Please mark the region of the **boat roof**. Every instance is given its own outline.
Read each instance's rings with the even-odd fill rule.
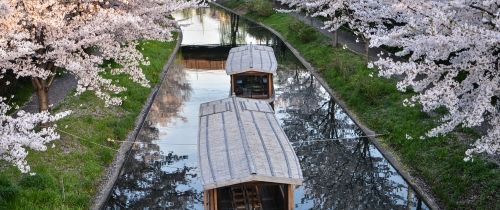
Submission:
[[[268,103],[261,100],[233,97],[206,103],[200,105],[198,146],[199,156],[199,162],[204,189],[207,190],[242,183],[256,181],[300,185],[303,179],[302,173],[298,159],[288,138],[280,126],[272,108]]]
[[[267,46],[251,45],[246,45],[244,46],[236,47],[231,49],[228,56],[226,63],[225,69],[227,74],[231,75],[251,71],[261,72],[265,73],[276,74],[278,64],[274,53],[273,48]]]

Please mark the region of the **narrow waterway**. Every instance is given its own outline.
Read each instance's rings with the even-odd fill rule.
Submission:
[[[276,53],[279,64],[278,73],[275,77],[276,100],[275,104],[276,114],[282,126],[292,143],[301,163],[305,183],[295,189],[295,209],[429,209],[426,205],[368,139],[360,137],[365,135],[335,102],[324,88],[296,59],[281,42],[269,32],[258,26],[247,22],[222,10],[211,7],[184,11],[174,15],[181,22],[184,38],[181,49],[175,63],[168,71],[167,78],[153,104],[146,123],[142,128],[136,144],[132,148],[105,208],[110,209],[203,209],[203,191],[199,176],[197,149],[198,113],[200,103],[226,98],[229,93],[229,78],[223,69],[224,61],[231,46],[251,43],[272,46]]]

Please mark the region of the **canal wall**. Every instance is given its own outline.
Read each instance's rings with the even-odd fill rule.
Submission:
[[[182,31],[179,31],[177,38],[177,43],[165,65],[163,66],[159,82],[155,86],[152,90],[138,117],[137,117],[134,125],[134,129],[130,131],[125,141],[121,145],[114,157],[113,162],[106,168],[105,173],[92,200],[91,209],[95,210],[102,209],[109,197],[118,177],[119,177],[123,165],[128,156],[128,154],[140,131],[146,119],[152,104],[157,95],[159,90],[167,76],[168,70],[173,63],[181,45],[183,36]]]
[[[297,58],[308,71],[316,77],[318,82],[325,88],[336,102],[343,108],[346,113],[353,121],[357,125],[358,125],[382,154],[393,166],[401,175],[403,178],[428,205],[432,209],[440,209],[435,199],[432,195],[429,188],[424,182],[424,181],[410,175],[407,171],[402,163],[391,149],[383,144],[381,142],[377,137],[376,139],[377,134],[361,122],[355,113],[349,110],[346,104],[342,99],[339,94],[334,91],[326,82],[315,68],[288,42],[286,40],[280,33],[264,24],[248,18],[235,11],[215,2],[211,2],[209,3],[239,16],[264,28],[268,30],[283,41],[283,42]]]

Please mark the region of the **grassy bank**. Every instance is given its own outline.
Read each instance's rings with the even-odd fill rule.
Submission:
[[[119,95],[127,98],[121,106],[113,107],[105,107],[103,101],[99,99],[90,91],[78,96],[69,95],[54,111],[73,110],[73,114],[57,123],[62,138],[54,142],[54,149],[50,144],[47,152],[29,152],[28,161],[36,175],[32,176],[20,173],[17,168],[8,166],[4,163],[0,163],[0,209],[89,209],[90,201],[96,191],[98,183],[106,167],[111,163],[119,145],[107,141],[108,138],[122,140],[126,138],[128,132],[132,130],[135,121],[152,89],[142,87],[123,75],[109,76],[118,82],[122,86],[128,89]],[[154,41],[142,42],[141,47],[144,55],[150,58],[151,65],[143,67],[144,72],[153,86],[160,80],[159,76],[164,65],[175,46],[176,41],[165,43]]]
[[[463,157],[468,144],[474,138],[467,142],[459,141],[456,135],[471,135],[465,131],[442,137],[423,140],[418,140],[424,133],[435,126],[439,117],[433,117],[421,112],[419,107],[402,107],[402,100],[410,96],[410,93],[402,93],[396,90],[395,81],[369,76],[378,74],[372,69],[368,69],[364,58],[347,50],[333,47],[329,38],[301,23],[288,14],[274,14],[268,17],[261,17],[256,14],[249,12],[246,16],[267,25],[281,33],[311,64],[316,67],[332,89],[339,93],[348,106],[360,119],[366,125],[377,133],[386,135],[380,138],[383,144],[395,151],[401,160],[408,168],[413,176],[420,177],[429,184],[439,203],[444,207],[452,209],[500,209],[499,199],[500,181],[499,170],[497,166],[476,158],[474,162],[464,162]],[[248,10],[238,1],[231,0],[224,2],[226,6],[243,12]],[[304,28],[307,38],[295,29]],[[407,139],[406,135],[412,136],[412,140]]]

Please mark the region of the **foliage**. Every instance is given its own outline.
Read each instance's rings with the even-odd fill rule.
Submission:
[[[134,125],[136,119],[142,109],[151,89],[141,86],[130,79],[125,75],[106,75],[106,77],[115,81],[120,85],[128,89],[120,94],[119,97],[126,97],[121,106],[112,106],[106,107],[104,102],[90,92],[86,92],[80,95],[70,95],[54,111],[74,110],[71,115],[57,122],[61,138],[52,142],[55,146],[44,152],[32,152],[28,155],[27,160],[36,176],[42,176],[34,180],[50,180],[44,184],[37,184],[28,174],[21,174],[16,167],[7,167],[5,162],[0,162],[2,169],[0,173],[0,183],[4,180],[9,182],[13,188],[17,189],[17,195],[0,204],[7,209],[89,209],[90,199],[95,195],[98,184],[102,178],[105,167],[110,164],[120,144],[112,144],[106,139],[124,140]],[[141,67],[146,77],[153,85],[158,83],[160,79],[159,74],[172,51],[176,43],[172,42],[145,41],[140,43],[139,48],[143,55],[150,58],[150,65]]]
[[[150,84],[139,65],[148,65],[150,60],[138,51],[139,39],[150,39],[163,41],[170,40],[176,21],[166,18],[170,13],[195,5],[198,1],[156,0],[91,0],[85,1],[29,0],[13,0],[11,1],[0,1],[0,58],[0,78],[9,70],[18,77],[30,77],[41,101],[40,108],[43,112],[35,115],[21,112],[14,118],[5,114],[11,109],[4,98],[0,99],[0,158],[16,164],[24,172],[30,171],[24,158],[27,154],[25,147],[41,151],[46,149],[45,144],[59,137],[53,125],[39,131],[35,130],[36,124],[56,121],[70,112],[66,112],[52,116],[48,112],[48,91],[58,69],[63,69],[76,77],[78,81],[76,93],[81,94],[87,90],[93,91],[96,96],[104,100],[106,106],[123,104],[119,94],[127,89],[114,81],[104,76],[106,67],[101,65],[107,60],[113,60],[120,64],[120,68],[113,68],[110,72],[114,75],[127,75],[129,79],[147,88]]]
[[[0,97],[0,140],[1,138],[0,151],[1,159],[8,161],[15,165],[23,172],[31,171],[25,159],[28,154],[27,148],[39,151],[44,151],[47,149],[46,144],[60,137],[55,131],[56,126],[50,126],[42,128],[38,130],[36,126],[41,123],[46,124],[56,121],[70,114],[72,111],[66,111],[53,115],[47,112],[36,113],[36,114],[27,113],[22,110],[16,113],[16,118],[6,114],[11,109],[8,105],[4,103],[5,99]]]
[[[274,11],[272,3],[268,0],[250,0],[246,3],[247,5],[249,10],[254,13],[260,16],[264,17],[268,17],[274,13]]]
[[[450,208],[461,208],[475,206],[491,207],[494,203],[496,192],[500,185],[498,167],[487,165],[482,160],[477,160],[472,164],[467,164],[460,161],[465,150],[464,146],[457,142],[455,138],[449,136],[438,138],[432,138],[425,141],[412,141],[406,139],[406,135],[417,136],[434,126],[437,119],[428,116],[419,112],[419,107],[405,107],[399,102],[405,97],[412,96],[408,93],[402,94],[397,92],[394,81],[390,81],[370,77],[374,72],[366,67],[364,60],[360,57],[341,49],[328,46],[326,40],[319,39],[312,43],[302,44],[292,32],[293,36],[287,36],[288,40],[316,67],[320,68],[322,74],[330,86],[340,94],[347,103],[369,127],[373,129],[378,133],[387,134],[382,137],[384,141],[399,152],[407,165],[412,166],[416,173],[422,175],[430,183],[440,199]],[[276,18],[266,21],[270,25],[280,22],[286,22],[286,18]],[[468,198],[473,191],[481,193],[472,199]],[[350,71],[344,70],[349,66],[355,69]],[[287,31],[283,26],[279,31]]]
[[[296,33],[297,36],[301,42],[306,43],[316,40],[315,29],[309,26],[305,25],[298,21],[294,21],[290,23],[289,24],[289,31],[292,33]]]
[[[319,70],[327,82],[347,104],[350,109],[356,113],[360,120],[377,133],[386,134],[380,139],[400,155],[401,160],[412,170],[412,174],[422,177],[430,186],[443,205],[451,209],[494,209],[498,204],[498,190],[500,186],[500,175],[498,167],[478,159],[473,162],[465,162],[461,161],[466,148],[456,137],[449,135],[437,138],[430,138],[425,141],[413,141],[406,138],[407,133],[410,137],[417,137],[436,125],[437,119],[419,111],[420,107],[404,107],[400,102],[407,97],[411,97],[411,93],[401,93],[396,90],[396,81],[374,77],[375,70],[367,68],[364,58],[341,48],[331,47],[329,38],[316,31],[314,32],[318,38],[314,41],[309,43],[302,43],[295,34],[290,31],[288,24],[298,20],[287,14],[279,13],[266,18],[252,17],[278,31],[308,60]]]
[[[403,100],[406,106],[420,104],[423,111],[430,112],[444,106],[448,112],[440,120],[441,124],[429,130],[425,136],[432,137],[446,134],[459,127],[472,128],[486,125],[490,127],[485,135],[479,138],[466,153],[466,160],[470,160],[473,153],[500,154],[500,104],[495,102],[500,96],[499,54],[500,50],[500,17],[498,1],[484,0],[464,0],[442,1],[428,0],[423,2],[407,0],[376,0],[372,1],[326,0],[279,0],[283,3],[306,11],[313,17],[318,16],[328,18],[324,23],[327,29],[336,30],[343,25],[347,25],[369,41],[371,47],[387,46],[400,50],[393,56],[380,55],[380,60],[369,64],[370,68],[375,64],[380,70],[378,75],[387,78],[397,75],[405,77],[397,83],[398,90],[403,91],[410,89],[419,93]],[[403,60],[396,57],[409,57]],[[457,79],[460,74],[463,79]],[[424,135],[418,138],[425,139]]]

